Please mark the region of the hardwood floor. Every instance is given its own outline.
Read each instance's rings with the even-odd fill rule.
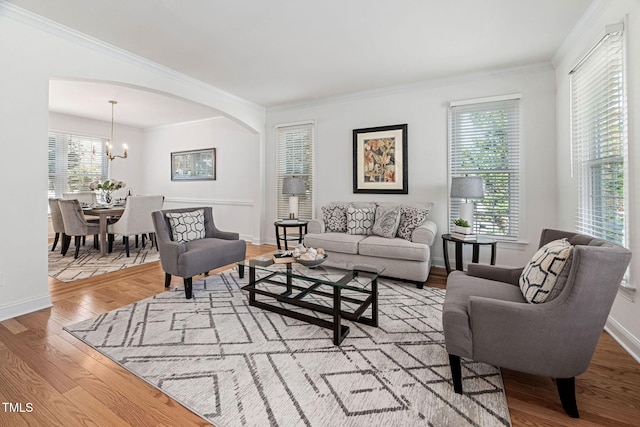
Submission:
[[[53,302],[52,308],[0,322],[0,426],[67,426],[82,425],[111,426],[185,426],[208,425],[202,419],[62,330],[63,327],[151,296],[164,291],[164,275],[159,263],[153,263],[67,284],[49,278],[49,287]],[[640,426],[640,365],[619,346],[607,333],[603,333],[589,370],[576,379],[578,405],[582,419],[571,419],[565,415],[560,405],[555,386],[551,379],[502,370],[510,413],[514,426]],[[445,289],[446,279],[444,269],[434,268],[426,285]],[[252,256],[276,249],[272,246],[248,246],[248,255]],[[182,286],[182,279],[174,278],[171,287]]]

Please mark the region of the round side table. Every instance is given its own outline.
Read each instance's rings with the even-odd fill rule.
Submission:
[[[448,243],[451,242],[455,243],[456,270],[463,271],[463,245],[469,244],[473,245],[472,250],[472,263],[478,263],[479,259],[479,252],[480,246],[491,246],[491,253],[490,264],[495,266],[496,258],[496,252],[497,242],[496,240],[484,237],[479,237],[475,240],[470,240],[466,241],[453,238],[450,234],[442,234],[444,258],[447,275],[452,271],[449,260],[448,249]]]
[[[274,222],[276,238],[278,250],[281,250],[281,242],[284,242],[284,246],[285,250],[288,250],[288,241],[297,241],[302,244],[304,235],[307,233],[308,220],[299,220],[295,221],[287,220],[278,220]],[[287,235],[287,228],[298,228],[298,234]],[[280,233],[280,229],[282,229],[282,233]]]

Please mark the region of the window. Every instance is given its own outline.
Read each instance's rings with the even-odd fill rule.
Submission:
[[[578,196],[576,227],[578,231],[622,245],[627,247],[627,211],[626,207],[628,198],[627,173],[628,162],[627,153],[627,117],[623,55],[623,25],[619,24],[607,27],[607,34],[580,62],[570,73],[571,85],[572,140],[573,172],[577,182]]]
[[[449,158],[449,184],[452,177],[469,175],[483,177],[485,194],[483,199],[475,201],[474,233],[507,239],[518,239],[519,216],[520,166],[519,152],[520,146],[520,100],[518,95],[479,100],[451,103],[450,109]],[[459,215],[460,199],[450,199],[450,226]]]
[[[289,195],[282,194],[283,184],[283,179],[290,176],[304,178],[306,183],[306,193],[299,196],[299,219],[311,219],[313,214],[313,177],[314,155],[314,123],[304,123],[302,124],[276,126],[277,152],[277,212],[278,218],[289,218]]]
[[[103,149],[106,143],[104,139],[67,134],[63,133],[50,132],[48,140],[48,179],[49,183],[48,192],[49,197],[61,198],[64,192],[89,191],[89,183],[96,178],[103,180],[107,178],[108,170],[108,161]]]

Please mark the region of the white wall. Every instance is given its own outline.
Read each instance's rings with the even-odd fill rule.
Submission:
[[[163,194],[165,198],[165,208],[200,206],[213,206],[216,226],[223,230],[238,232],[243,239],[255,242],[259,241],[259,230],[254,229],[253,213],[256,208],[254,197],[256,185],[259,181],[260,161],[260,146],[259,137],[231,120],[224,118],[213,119],[146,130],[143,175],[145,191],[150,194]],[[170,152],[192,150],[216,147],[216,181],[171,181]]]
[[[262,229],[269,234],[269,225],[276,217],[274,188],[275,178],[275,125],[304,120],[314,120],[316,133],[316,174],[315,178],[317,207],[333,200],[430,201],[435,203],[429,218],[438,224],[439,234],[447,233],[448,188],[447,175],[447,131],[448,103],[452,101],[516,93],[522,93],[523,138],[522,163],[523,169],[521,243],[498,243],[497,263],[505,265],[523,265],[535,251],[542,227],[556,226],[555,160],[552,154],[555,150],[555,94],[554,73],[550,63],[499,74],[473,76],[377,93],[362,94],[315,104],[267,110],[267,175],[268,191],[266,195],[267,211]],[[352,194],[352,129],[399,124],[408,123],[409,195],[388,195]],[[441,240],[438,238],[432,249],[435,265],[444,265]],[[488,261],[488,251],[481,251],[481,261]],[[265,240],[273,241],[274,236],[264,235]]]
[[[14,182],[19,185],[3,185],[2,199],[14,202],[15,209],[3,209],[0,214],[0,222],[6,225],[3,236],[6,243],[0,261],[0,320],[49,306],[50,300],[47,283],[47,160],[46,143],[49,120],[48,103],[49,79],[53,77],[101,80],[147,88],[198,102],[223,112],[256,134],[262,145],[264,123],[264,109],[207,85],[91,40],[30,14],[8,3],[0,2],[0,56],[3,64],[0,68],[0,83],[2,87],[0,99],[0,127],[2,131],[2,147],[7,151],[0,158],[0,179],[6,183]],[[252,214],[255,227],[259,230],[262,212],[256,209]],[[259,193],[253,197],[257,206],[264,204]],[[256,188],[264,186],[261,181]]]
[[[574,31],[565,42],[566,49],[558,60],[556,69],[557,93],[557,118],[558,198],[558,209],[561,227],[573,230],[577,197],[576,182],[571,175],[570,162],[570,83],[568,73],[586,53],[603,36],[606,25],[621,22],[628,15],[627,29],[627,84],[629,128],[629,185],[630,195],[629,212],[630,248],[634,255],[631,264],[631,280],[635,286],[640,286],[640,217],[636,214],[640,208],[640,175],[635,167],[640,163],[640,150],[637,146],[640,127],[638,116],[640,101],[640,2],[629,0],[608,1],[596,4],[602,8],[592,8],[590,13]],[[636,296],[634,302],[620,292],[614,303],[606,329],[640,361],[640,299]]]

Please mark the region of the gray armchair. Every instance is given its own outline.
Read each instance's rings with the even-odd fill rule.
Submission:
[[[211,207],[200,207],[163,210],[153,212],[152,216],[162,267],[165,272],[165,287],[169,287],[172,275],[183,277],[186,299],[192,298],[192,277],[229,264],[244,260],[246,253],[246,244],[244,240],[239,240],[238,233],[221,231],[215,226]],[[168,213],[185,213],[194,211],[204,209],[204,238],[181,242],[174,241],[170,222],[166,215]],[[244,266],[238,266],[239,277],[244,277]]]
[[[567,238],[574,247],[568,278],[560,294],[550,301],[534,304],[526,301],[518,285],[522,268],[511,269],[470,263],[467,273],[456,271],[448,276],[445,301],[443,307],[443,324],[446,347],[449,355],[455,393],[462,393],[461,357],[535,375],[548,376],[555,379],[563,409],[572,417],[579,417],[575,396],[575,377],[587,370],[624,274],[631,258],[631,252],[624,248],[596,238],[571,232],[546,229],[541,233],[540,246],[558,239]]]

